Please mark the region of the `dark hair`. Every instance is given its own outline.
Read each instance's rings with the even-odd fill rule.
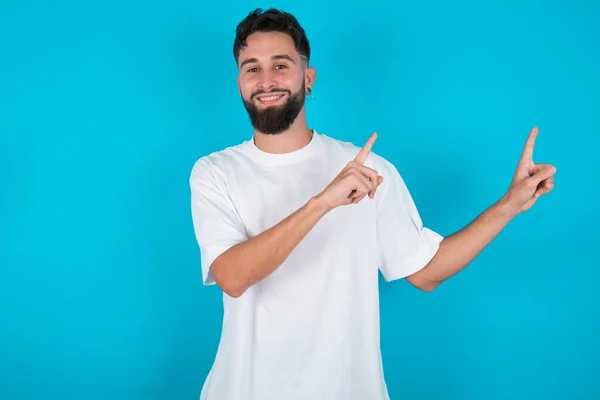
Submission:
[[[236,29],[236,35],[233,48],[233,51],[236,62],[238,61],[241,48],[247,46],[247,38],[252,34],[258,32],[280,32],[289,35],[294,41],[295,47],[299,54],[310,60],[310,45],[304,30],[292,14],[272,8],[264,12],[260,7],[253,11],[243,20],[238,25]]]

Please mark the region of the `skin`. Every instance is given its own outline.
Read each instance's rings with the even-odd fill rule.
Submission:
[[[383,178],[375,171],[363,165],[377,138],[374,132],[357,155],[320,194],[309,200],[305,205],[271,228],[256,236],[231,248],[216,259],[211,267],[213,278],[223,291],[233,297],[239,297],[250,287],[268,276],[280,266],[299,243],[326,214],[337,207],[350,206],[361,201],[367,196],[374,198]],[[538,132],[538,128],[532,128],[508,191],[499,200],[461,230],[443,239],[435,256],[424,268],[406,278],[414,286],[424,291],[432,291],[441,283],[462,270],[486,247],[513,218],[532,207],[539,198],[553,190],[555,168],[547,164],[534,164],[533,151]],[[296,93],[301,87],[304,78],[307,88],[314,85],[316,74],[314,68],[306,66],[306,61],[298,54],[290,37],[279,32],[254,33],[248,39],[247,46],[241,50],[238,62],[238,88],[244,99],[251,99],[260,109],[272,105],[262,103],[254,94],[258,92],[267,93],[283,89]],[[255,144],[265,152],[284,153],[297,150],[307,145],[311,139],[311,133],[307,126],[305,110],[304,107],[290,128],[278,135],[265,135],[255,130]],[[285,95],[274,104],[280,104],[287,99]]]

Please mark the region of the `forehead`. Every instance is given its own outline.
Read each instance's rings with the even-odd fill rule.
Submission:
[[[300,57],[295,48],[293,40],[289,35],[279,32],[258,32],[250,35],[247,39],[247,45],[240,50],[239,63],[240,63],[249,58],[255,58],[260,61],[263,59],[267,60],[276,55],[287,55],[296,60]]]

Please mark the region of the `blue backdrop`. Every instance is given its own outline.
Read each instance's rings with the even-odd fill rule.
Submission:
[[[216,351],[221,325],[221,291],[201,286],[199,255],[190,222],[188,177],[196,158],[249,138],[252,131],[237,92],[232,43],[236,24],[254,7],[280,7],[295,14],[308,32],[318,76],[308,111],[310,126],[323,133],[361,145],[373,130],[380,134],[374,150],[392,161],[403,174],[427,226],[447,235],[461,228],[500,197],[507,188],[531,126],[541,127],[533,160],[557,165],[556,189],[517,219],[463,272],[428,295],[402,281],[381,285],[382,345],[386,376],[392,399],[600,399],[600,295],[595,292],[600,274],[598,249],[597,164],[593,159],[599,149],[600,78],[600,3],[594,0],[554,1],[367,1],[281,1],[272,3],[132,0],[46,2],[27,0],[1,3],[0,21],[0,399],[196,399]]]

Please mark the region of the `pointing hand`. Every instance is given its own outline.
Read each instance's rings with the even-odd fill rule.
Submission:
[[[533,161],[533,152],[535,143],[538,133],[538,128],[534,127],[531,131],[507,194],[505,196],[511,207],[517,214],[526,211],[532,207],[539,197],[548,193],[554,188],[554,175],[556,171],[555,167],[549,164],[535,164]]]
[[[342,205],[355,204],[359,202],[367,195],[373,199],[378,187],[384,179],[374,170],[363,165],[371,151],[373,145],[378,136],[375,132],[358,153],[355,159],[348,163],[337,176],[324,190],[318,197],[324,202],[328,209],[332,209]]]

